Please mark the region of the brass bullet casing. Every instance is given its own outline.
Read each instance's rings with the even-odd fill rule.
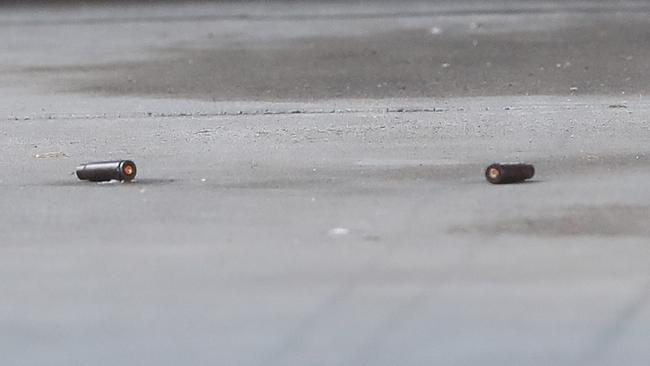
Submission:
[[[535,173],[534,166],[530,164],[518,163],[495,163],[489,166],[488,166],[485,172],[486,179],[493,184],[505,184],[522,182],[533,177]]]
[[[100,182],[113,180],[126,181],[130,181],[134,179],[137,173],[137,169],[135,163],[129,160],[121,160],[119,161],[93,162],[80,165],[76,170],[77,177],[81,180],[86,180],[96,182]]]

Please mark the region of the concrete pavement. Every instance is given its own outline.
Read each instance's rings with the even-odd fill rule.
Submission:
[[[0,14],[0,169],[0,354],[5,365],[133,364],[344,365],[646,365],[650,356],[646,342],[650,323],[649,218],[650,101],[646,98],[648,21],[644,2],[621,2],[614,7],[596,2],[492,2],[412,3],[218,3],[3,8]],[[92,160],[125,157],[137,161],[139,177],[134,184],[78,182],[71,173],[77,164]],[[525,160],[535,163],[538,174],[532,183],[491,187],[482,177],[482,168],[497,160]]]

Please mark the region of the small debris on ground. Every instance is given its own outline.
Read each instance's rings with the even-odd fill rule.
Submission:
[[[346,228],[340,227],[335,227],[337,228],[333,228],[328,231],[328,235],[332,236],[333,237],[339,237],[344,236],[349,234],[350,230]]]
[[[65,157],[69,156],[67,155],[63,152],[58,151],[56,152],[48,152],[40,154],[35,154],[34,157],[37,158],[41,159],[50,158],[58,158]]]
[[[430,33],[434,35],[438,35],[441,34],[442,30],[441,28],[435,26],[430,29]]]

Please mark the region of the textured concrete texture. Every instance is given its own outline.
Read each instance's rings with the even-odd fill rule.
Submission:
[[[646,95],[650,79],[650,8],[646,2],[447,1],[419,2],[112,3],[12,6],[0,8],[0,318],[0,359],[3,365],[431,365],[648,365],[650,314],[650,190],[650,101]],[[132,184],[79,182],[71,172],[82,162],[130,157],[138,164],[138,179]],[[538,174],[530,183],[494,187],[484,182],[483,169],[492,161],[527,161],[535,164]]]

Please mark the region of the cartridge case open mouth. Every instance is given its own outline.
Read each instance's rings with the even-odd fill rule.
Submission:
[[[130,161],[123,161],[122,164],[122,180],[129,181],[135,178],[137,171],[136,167],[134,163]]]
[[[500,175],[500,173],[498,169],[493,167],[489,169],[488,174],[489,177],[496,180]]]

